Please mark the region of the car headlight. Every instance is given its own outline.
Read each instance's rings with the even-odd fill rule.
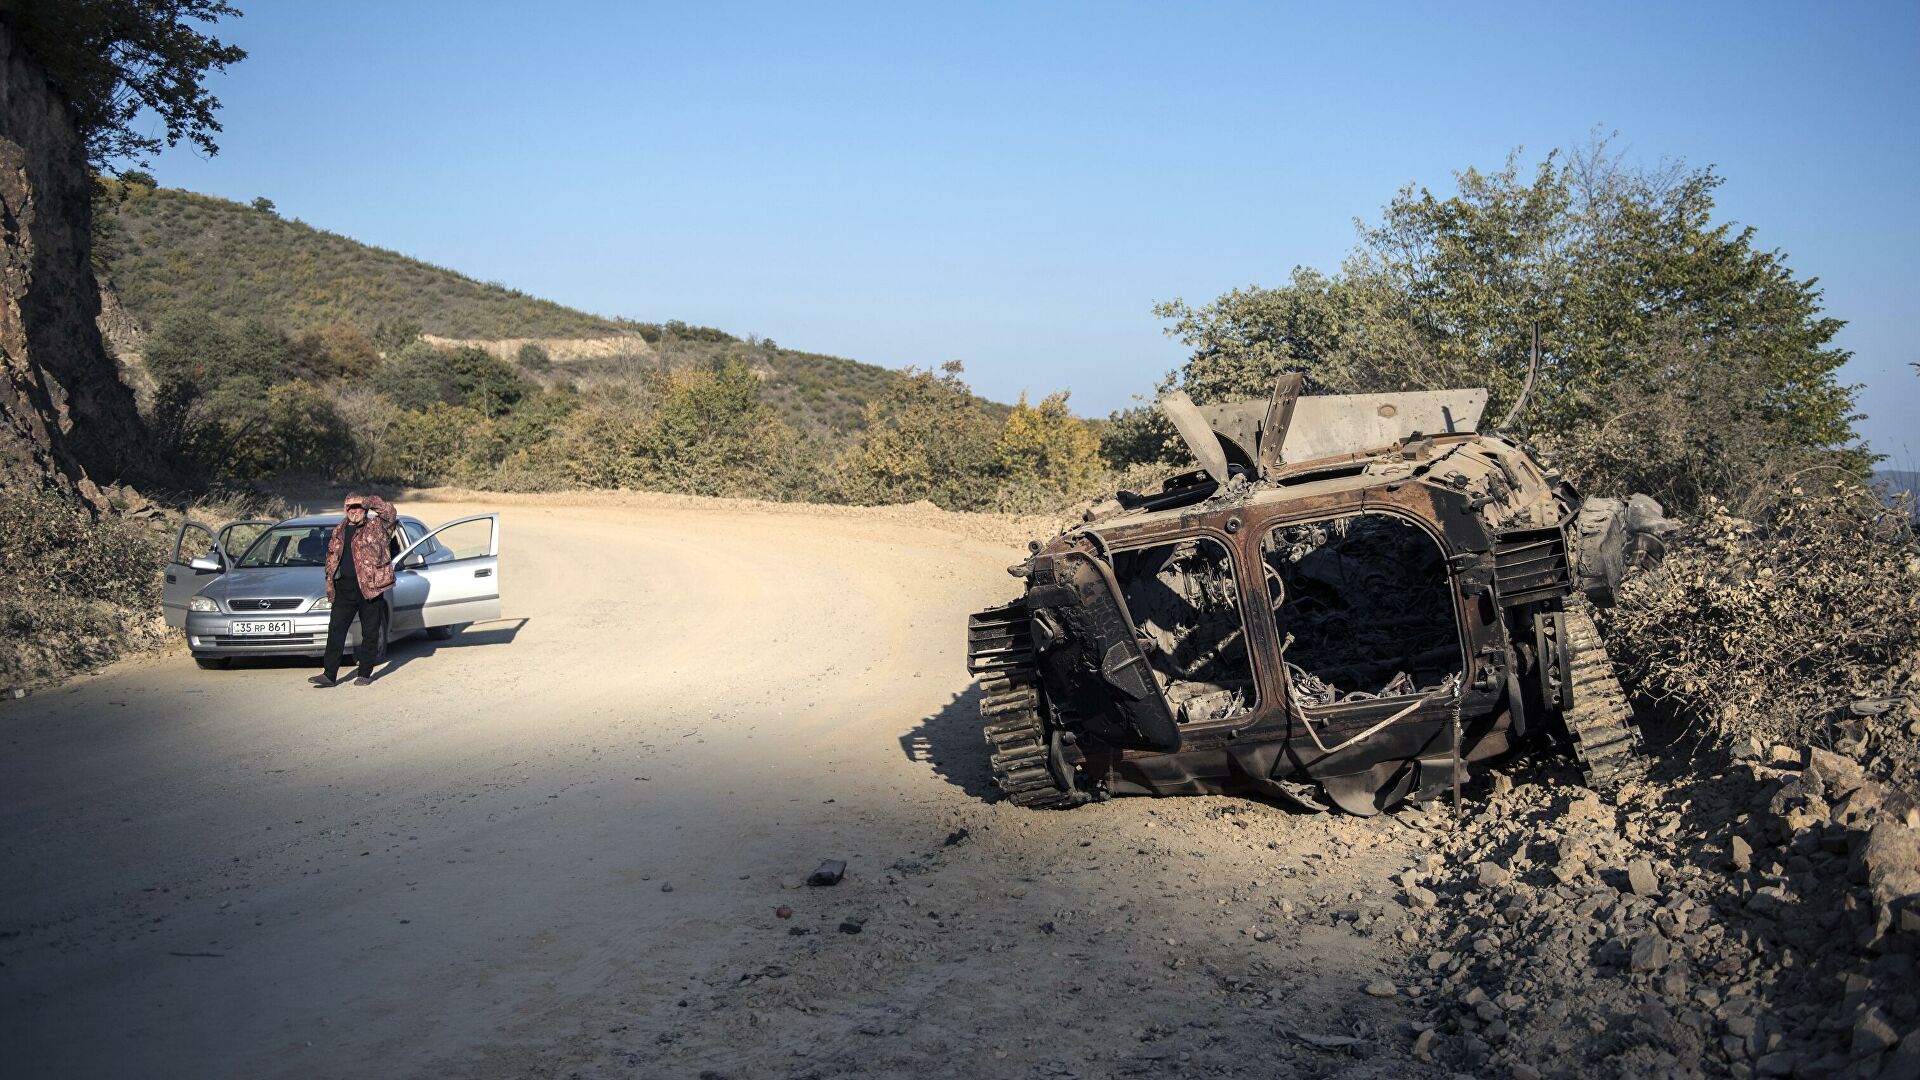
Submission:
[[[218,612],[220,609],[216,602],[209,598],[202,596],[194,596],[189,601],[189,610],[199,612]]]
[[[310,611],[327,611],[331,609],[331,599],[323,595],[315,600],[310,607]]]

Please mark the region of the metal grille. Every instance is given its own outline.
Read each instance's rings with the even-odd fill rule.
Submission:
[[[1557,526],[1539,529],[1513,530],[1497,534],[1494,540],[1495,587],[1502,605],[1513,606],[1564,595],[1570,591],[1571,581],[1567,551],[1562,531]]]
[[[970,672],[977,674],[991,674],[1032,667],[1035,661],[1029,620],[1023,601],[1016,602],[974,614],[969,617],[968,640],[968,664]]]
[[[228,609],[235,612],[295,610],[307,602],[299,598],[244,598],[244,599],[228,599]]]

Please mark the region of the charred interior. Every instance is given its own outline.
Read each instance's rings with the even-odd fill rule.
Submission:
[[[1434,540],[1414,524],[1392,514],[1366,513],[1336,519],[1277,527],[1261,543],[1269,590],[1278,595],[1275,608],[1286,664],[1297,700],[1306,705],[1323,705],[1434,690],[1460,670],[1462,654],[1444,555]]]
[[[1113,566],[1144,654],[1177,720],[1184,724],[1224,720],[1250,711],[1255,703],[1255,692],[1231,556],[1221,544],[1208,538],[1193,538],[1155,547],[1114,553]]]

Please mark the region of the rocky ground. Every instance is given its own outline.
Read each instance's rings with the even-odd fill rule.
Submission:
[[[1611,798],[1553,782],[1515,783],[1502,776],[1461,829],[1448,830],[1423,867],[1401,878],[1403,903],[1420,915],[1402,934],[1417,952],[1408,991],[1429,1003],[1416,1049],[1422,1058],[1492,1075],[1920,1077],[1920,998],[1915,997],[1915,943],[1920,940],[1920,811],[1834,752],[1748,745],[1734,757],[1665,761]]]
[[[1006,553],[1041,525],[919,509],[826,510],[628,496],[527,496],[419,506],[434,521],[506,504],[508,619],[444,643],[406,642],[373,688],[308,691],[309,664],[263,662],[203,673],[181,655],[141,657],[0,708],[0,1046],[22,1075],[105,1076],[842,1077],[1920,1076],[1914,942],[1920,939],[1920,814],[1856,765],[1920,720],[1910,700],[1860,718],[1870,738],[1837,740],[1844,753],[1750,744],[1726,754],[1668,743],[1645,778],[1614,793],[1585,791],[1559,761],[1515,760],[1468,788],[1461,813],[1442,803],[1361,820],[1234,798],[1120,799],[1067,812],[1028,812],[994,800],[957,615],[1007,598]],[[848,864],[837,884],[806,884],[825,859]]]

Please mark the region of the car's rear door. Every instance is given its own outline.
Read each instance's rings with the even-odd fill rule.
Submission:
[[[500,514],[492,513],[449,521],[408,546],[395,560],[396,584],[392,626],[394,635],[426,628],[491,620],[501,618],[499,579]]]
[[[176,541],[164,573],[163,596],[163,616],[167,625],[184,629],[189,601],[222,571],[193,568],[190,564],[195,558],[209,558],[225,566],[214,529],[196,521],[188,520],[183,522],[176,536]]]

